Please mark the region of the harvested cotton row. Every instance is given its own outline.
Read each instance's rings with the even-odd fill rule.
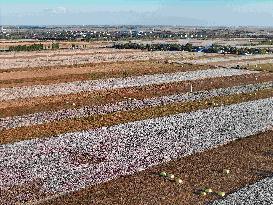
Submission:
[[[134,173],[154,165],[162,163],[221,145],[225,144],[236,139],[246,137],[263,131],[265,127],[273,123],[273,98],[269,98],[260,100],[201,110],[189,113],[185,113],[164,117],[145,120],[80,132],[69,133],[46,139],[24,141],[12,144],[0,145],[0,167],[1,171],[0,178],[0,187],[5,188],[29,181],[39,178],[43,183],[41,192],[48,193],[60,193],[68,191],[73,191],[91,185],[104,182],[120,176]],[[89,161],[81,162],[77,159],[82,156],[88,156]]]
[[[101,80],[81,81],[48,85],[27,86],[16,88],[6,88],[0,89],[0,101],[5,101],[17,99],[21,99],[37,97],[48,96],[61,95],[84,92],[85,91],[89,92],[98,90],[123,88],[140,86],[161,84],[165,83],[178,82],[192,80],[211,78],[229,76],[241,75],[246,74],[257,73],[256,71],[252,71],[232,69],[218,68],[220,69],[213,69],[194,71],[172,73],[160,74],[137,76],[133,77],[121,78],[112,78]]]
[[[152,107],[166,105],[173,103],[190,101],[201,100],[219,96],[225,96],[234,94],[238,94],[249,93],[265,89],[273,88],[273,82],[265,82],[265,83],[236,86],[227,88],[223,88],[211,90],[200,91],[192,93],[181,94],[177,94],[168,96],[156,97],[148,99],[138,100],[129,100],[118,102],[113,104],[109,104],[100,106],[87,106],[82,108],[66,109],[54,112],[44,112],[21,116],[2,118],[0,118],[0,129],[8,129],[20,127],[48,123],[57,120],[71,119],[89,117],[87,116],[107,114],[120,111],[128,111],[138,109],[142,109],[148,107]]]

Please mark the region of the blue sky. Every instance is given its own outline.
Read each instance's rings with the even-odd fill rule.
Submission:
[[[0,8],[1,13],[0,24],[25,25],[68,25],[83,24],[87,25],[102,24],[133,24],[156,25],[186,25],[219,26],[223,25],[228,26],[244,26],[248,25],[253,26],[273,26],[273,0],[136,0],[67,0],[0,0]]]

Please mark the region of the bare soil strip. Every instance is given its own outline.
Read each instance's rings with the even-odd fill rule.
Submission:
[[[0,136],[0,144],[6,144],[26,140],[38,138],[43,138],[61,134],[63,133],[79,131],[98,128],[98,127],[109,126],[124,123],[165,116],[202,109],[206,109],[210,107],[233,104],[243,102],[251,101],[266,98],[273,97],[273,89],[269,89],[253,93],[243,94],[236,94],[228,96],[222,97],[216,97],[209,99],[198,101],[190,102],[176,103],[164,106],[155,107],[136,110],[125,112],[115,112],[110,114],[102,115],[94,115],[86,118],[70,119],[52,122],[45,124],[26,127],[22,127],[13,129],[9,129],[1,131]]]
[[[272,155],[273,149],[273,131],[269,131],[261,134],[238,140],[222,146],[173,161],[156,166],[130,176],[126,176],[101,184],[68,194],[51,198],[45,199],[35,203],[41,205],[57,205],[61,204],[80,205],[98,204],[102,205],[115,204],[121,205],[158,204],[203,205],[220,198],[220,197],[213,193],[206,196],[199,196],[199,190],[209,186],[214,192],[223,191],[227,193],[231,193],[247,185],[267,177],[269,173],[273,173],[273,159]],[[181,178],[183,182],[180,186],[172,181],[159,177],[158,173],[165,171]],[[223,169],[230,169],[230,175],[223,174]]]
[[[222,77],[199,80],[165,84],[130,88],[116,89],[109,91],[85,92],[78,94],[34,98],[26,100],[19,100],[4,102],[0,102],[0,117],[23,115],[29,114],[37,112],[56,111],[62,109],[78,108],[86,106],[101,105],[122,101],[125,99],[142,99],[174,94],[177,93],[185,93],[190,91],[192,83],[194,93],[195,91],[208,90],[243,85],[273,81],[273,75],[271,74],[257,73],[259,74],[251,74],[227,77]]]
[[[130,62],[118,62],[90,64],[70,66],[61,67],[63,66],[50,67],[42,69],[41,68],[37,69],[30,69],[17,71],[1,72],[0,77],[1,75],[1,80],[23,79],[32,78],[55,76],[58,76],[66,74],[66,75],[71,74],[81,74],[90,72],[95,71],[103,71],[105,72],[122,70],[126,69],[130,69],[131,65],[135,68],[139,68],[136,66],[158,66],[159,62],[155,61],[134,61]]]
[[[173,63],[173,64],[154,61],[146,61],[141,62],[136,62],[104,64],[95,64],[89,67],[76,68],[50,69],[41,70],[33,71],[20,71],[16,72],[0,73],[0,88],[15,87],[29,86],[36,85],[45,85],[61,83],[77,81],[86,80],[93,80],[109,78],[114,78],[134,76],[138,76],[150,74],[169,73],[198,70],[211,69],[216,68],[212,66],[196,65],[183,64],[185,65],[177,64]]]

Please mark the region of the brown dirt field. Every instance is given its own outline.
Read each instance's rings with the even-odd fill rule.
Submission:
[[[0,88],[25,86],[54,84],[68,82],[87,80],[92,80],[108,78],[113,77],[126,77],[138,75],[179,72],[188,71],[200,70],[205,69],[212,69],[216,67],[201,65],[194,65],[184,64],[184,65],[172,63],[172,64],[155,61],[143,61],[141,62],[124,62],[110,63],[106,64],[104,63],[94,64],[93,66],[87,67],[78,68],[76,67],[72,68],[52,69],[43,69],[31,71],[21,71],[4,73],[0,73]]]
[[[149,98],[158,96],[169,95],[177,93],[182,93],[189,92],[191,83],[193,85],[194,91],[206,90],[229,87],[233,86],[265,82],[273,80],[273,75],[266,73],[260,73],[258,74],[251,74],[238,76],[224,77],[192,81],[149,86],[130,88],[119,89],[108,91],[102,91],[87,93],[73,94],[60,96],[42,97],[23,100],[0,102],[0,117],[23,115],[37,112],[50,111],[79,107],[96,105],[103,104],[112,103],[124,100],[125,98],[140,99]],[[74,107],[73,103],[77,103]]]
[[[273,131],[269,131],[264,133],[246,138],[234,141],[226,145],[178,159],[167,163],[152,167],[144,171],[131,175],[119,177],[120,178],[108,182],[50,199],[41,201],[38,205],[89,205],[93,204],[108,205],[136,205],[145,204],[150,205],[155,204],[168,205],[172,204],[183,205],[203,205],[220,198],[214,193],[203,197],[198,194],[199,190],[207,187],[212,188],[214,192],[221,191],[231,193],[247,185],[267,177],[273,173]],[[183,182],[180,186],[172,181],[163,178],[158,175],[162,170],[181,178]],[[223,174],[223,169],[228,169],[232,172],[228,175]]]
[[[98,128],[105,126],[110,126],[118,124],[147,119],[166,116],[180,113],[193,111],[201,109],[206,109],[215,106],[228,105],[243,102],[266,98],[273,96],[273,89],[263,90],[255,93],[241,94],[236,94],[228,96],[221,97],[216,97],[200,101],[177,103],[172,104],[163,106],[152,107],[141,109],[125,112],[116,112],[104,115],[96,115],[84,118],[70,119],[61,120],[39,125],[35,125],[26,127],[22,127],[13,129],[5,129],[1,131],[0,136],[0,144],[14,143],[20,141],[38,138],[43,138],[58,135],[63,133],[79,131]]]

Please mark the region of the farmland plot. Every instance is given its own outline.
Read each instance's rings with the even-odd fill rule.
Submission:
[[[224,186],[220,187],[214,175],[213,166],[217,167],[221,164],[232,168],[231,172],[238,172],[234,163],[228,161],[225,154],[215,155],[219,162],[213,161],[203,172],[213,172],[200,178],[196,175],[201,168],[181,170],[173,165],[177,163],[184,167],[188,158],[194,158],[190,164],[194,165],[202,157],[211,153],[223,153],[223,147],[227,146],[227,150],[232,150],[241,143],[254,143],[248,137],[260,139],[273,128],[273,74],[227,68],[219,68],[185,69],[186,64],[173,64],[146,73],[132,73],[128,76],[111,76],[111,71],[105,76],[87,80],[70,80],[66,82],[55,82],[39,83],[29,78],[32,85],[0,87],[0,107],[3,111],[0,120],[0,151],[1,171],[0,176],[1,204],[25,203],[48,204],[63,204],[67,200],[72,204],[76,204],[80,201],[84,204],[90,204],[90,199],[95,204],[104,204],[118,202],[118,204],[146,204],[158,200],[163,204],[173,203],[182,204],[200,204],[217,199],[214,195],[201,198],[196,192],[203,186],[213,185],[218,189],[231,193],[250,182],[255,182],[259,179],[254,177],[236,179],[234,175],[222,179]],[[111,196],[98,193],[103,190],[110,191],[103,186],[115,187],[131,185],[130,179],[138,182],[144,175],[147,179],[142,188],[142,196],[132,191],[116,192]],[[183,185],[178,185],[170,180],[161,179],[158,174],[160,168],[176,172],[175,176],[180,175]],[[154,197],[158,191],[164,192],[165,197]],[[12,74],[6,78],[3,74],[3,80],[13,80]],[[265,147],[273,149],[270,139]],[[70,74],[82,72],[73,68]],[[177,67],[172,72],[168,71],[172,65]],[[136,190],[140,190],[141,185],[135,184]],[[242,154],[246,164],[248,157]],[[251,170],[250,164],[243,170]],[[241,150],[236,149],[230,153],[237,153]],[[86,70],[82,73],[88,74],[92,70]],[[262,158],[254,162],[266,161]],[[88,193],[93,193],[93,200]],[[174,191],[176,196],[170,197]],[[192,185],[192,180],[198,180]],[[160,186],[164,190],[157,190]],[[127,202],[122,201],[125,196]],[[229,182],[227,187],[225,180]]]

